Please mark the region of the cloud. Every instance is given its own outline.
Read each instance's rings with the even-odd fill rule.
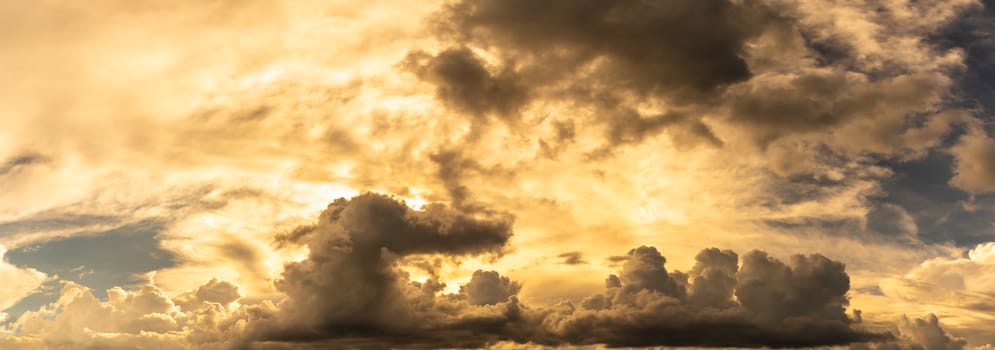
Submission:
[[[910,318],[904,315],[899,318],[895,325],[899,337],[894,341],[879,343],[866,343],[854,344],[850,346],[850,350],[868,350],[872,349],[881,350],[964,350],[967,344],[965,340],[950,336],[940,325],[938,319],[934,314],[930,314],[923,318]],[[979,350],[985,347],[978,347]]]
[[[50,211],[35,214],[30,216],[11,221],[0,222],[0,236],[14,236],[29,233],[49,231],[63,231],[67,230],[82,231],[87,228],[119,224],[122,218],[116,216],[106,215],[82,214],[57,211]]]
[[[0,346],[24,349],[49,349],[72,348],[97,349],[171,348],[196,346],[205,349],[215,348],[220,349],[234,348],[236,344],[228,343],[232,335],[237,335],[239,325],[228,320],[243,319],[248,316],[236,314],[251,308],[235,308],[231,305],[241,296],[233,285],[226,282],[212,280],[195,290],[172,298],[154,285],[147,285],[133,291],[127,291],[117,287],[107,290],[107,300],[101,301],[94,296],[91,289],[71,282],[64,282],[57,300],[39,310],[26,312],[0,332]]]
[[[748,40],[757,36],[767,27],[786,21],[763,4],[720,1],[679,1],[668,5],[619,1],[557,1],[541,4],[524,1],[463,1],[447,5],[433,17],[439,36],[470,54],[466,47],[474,47],[489,53],[504,66],[502,74],[528,88],[530,97],[543,99],[545,103],[564,103],[585,112],[569,118],[579,119],[593,108],[593,117],[604,127],[607,144],[592,155],[599,156],[607,155],[612,147],[640,142],[667,129],[674,131],[672,137],[680,144],[703,143],[718,146],[723,143],[699,117],[690,117],[683,111],[642,112],[637,109],[640,99],[663,100],[675,106],[696,105],[714,100],[726,86],[749,79],[753,75],[740,53]],[[439,91],[446,90],[450,83],[436,82]],[[470,76],[487,76],[481,72]],[[469,88],[467,94],[480,89]],[[698,115],[702,111],[687,111]]]
[[[8,160],[0,165],[0,177],[15,173],[25,167],[33,165],[46,163],[50,161],[48,158],[37,154],[23,154]]]
[[[950,185],[972,193],[985,193],[995,191],[995,141],[986,135],[982,129],[972,128],[969,132],[961,137],[957,144],[950,148],[950,152],[955,158],[954,176],[950,181]]]
[[[953,48],[942,49],[925,44],[926,38],[973,4],[969,1],[937,2],[928,7],[902,2],[875,4],[826,4],[773,1],[748,2],[716,1],[680,1],[664,4],[618,1],[557,1],[540,4],[523,1],[460,1],[445,6],[432,18],[441,41],[459,45],[460,57],[477,57],[467,47],[486,52],[513,70],[504,70],[531,89],[533,97],[549,102],[561,101],[576,109],[594,108],[593,118],[602,122],[609,147],[638,142],[669,129],[678,144],[707,143],[718,146],[741,138],[763,149],[780,138],[795,137],[828,144],[834,152],[850,155],[868,151],[889,155],[912,152],[936,143],[951,122],[943,102],[953,84],[951,76],[960,66],[961,52]],[[474,81],[487,81],[486,69],[465,69]],[[735,129],[721,133],[712,131],[719,121]],[[436,82],[439,91],[449,89],[450,82]],[[916,124],[930,125],[926,131]]]
[[[743,257],[743,266],[739,269],[737,254],[729,250],[705,249],[698,254],[694,268],[688,274],[678,271],[668,272],[664,267],[665,260],[655,248],[643,246],[630,251],[618,276],[612,275],[606,280],[606,290],[586,298],[577,306],[570,304],[543,320],[562,344],[606,344],[610,346],[792,347],[839,344],[877,339],[886,339],[886,335],[867,333],[850,328],[852,321],[844,313],[849,281],[840,264],[817,255],[792,257],[792,265],[787,265],[756,250]]]
[[[492,115],[502,118],[514,118],[519,110],[528,100],[528,88],[518,81],[519,77],[509,68],[504,68],[494,75],[489,71],[482,59],[468,48],[451,48],[434,55],[421,51],[410,52],[400,64],[402,68],[413,73],[420,79],[437,86],[436,96],[441,102],[457,111],[467,113],[479,119]]]
[[[867,229],[883,235],[900,237],[904,236],[915,237],[918,232],[918,228],[914,218],[901,206],[885,203],[871,209],[865,217]]]
[[[572,252],[560,253],[557,257],[562,259],[562,263],[568,265],[578,265],[588,263],[584,260],[582,252],[576,251]]]
[[[605,82],[647,94],[681,95],[685,96],[708,95],[725,85],[748,79],[751,74],[740,53],[747,40],[759,34],[768,23],[776,21],[777,17],[761,4],[718,1],[682,1],[666,4],[618,1],[556,1],[539,4],[526,1],[462,1],[446,6],[437,17],[442,33],[460,41],[472,42],[483,47],[500,47],[508,55],[516,55],[547,67],[543,72],[530,77],[530,81],[568,78],[575,72],[593,68]]]
[[[776,229],[783,230],[798,235],[831,235],[838,238],[846,238],[868,243],[872,242],[913,245],[920,244],[919,227],[916,217],[903,207],[896,204],[879,202],[865,203],[866,209],[861,208],[863,212],[850,215],[836,215],[830,214],[799,217],[781,218],[773,220],[766,220],[762,223]],[[823,190],[839,184],[818,185]],[[804,195],[813,196],[817,194],[809,192]]]
[[[634,342],[682,344],[708,343],[699,329],[740,330],[736,345],[817,343],[834,329],[842,335],[861,327],[840,314],[841,267],[812,256],[780,260],[795,251],[819,251],[845,262],[855,282],[906,269],[895,262],[950,249],[947,242],[974,244],[987,236],[934,228],[913,204],[882,199],[882,182],[909,174],[891,173],[895,158],[904,161],[947,147],[949,135],[975,116],[959,109],[958,77],[973,58],[955,45],[935,45],[934,37],[975,0],[871,1],[451,1],[431,18],[435,38],[424,37],[423,15],[439,4],[395,1],[360,3],[254,1],[241,7],[225,0],[180,7],[138,6],[110,0],[92,6],[7,5],[10,50],[3,58],[12,83],[0,112],[25,118],[4,118],[0,137],[12,150],[35,149],[54,161],[38,166],[20,158],[28,153],[5,154],[0,169],[0,238],[11,249],[71,233],[100,232],[135,220],[116,216],[141,211],[134,219],[181,216],[159,238],[163,249],[175,253],[177,265],[133,280],[153,282],[185,311],[175,293],[217,276],[236,283],[249,299],[236,302],[259,306],[259,299],[272,298],[274,305],[223,317],[242,326],[232,337],[275,344],[470,346],[504,340],[548,344]],[[209,204],[177,215],[176,208],[193,208],[190,201],[161,201],[189,183],[250,184],[273,196],[214,211]],[[370,213],[350,223],[327,215],[294,229],[329,200],[344,195],[334,187],[395,192],[408,201],[450,200],[449,209],[400,209],[377,199],[355,199],[332,207]],[[975,152],[950,148],[960,156],[957,181],[951,183],[981,194],[986,191]],[[982,294],[960,293],[976,312],[958,319],[937,311],[957,336],[966,324],[958,321],[978,315]],[[720,246],[742,252],[761,246],[769,254],[734,254],[723,249],[700,253],[694,270],[689,247]],[[778,327],[796,318],[827,332],[813,332],[810,339]],[[479,203],[493,203],[516,214],[516,237],[510,239],[511,222]],[[573,266],[525,266],[529,261],[596,262]],[[66,273],[99,271],[83,264],[65,264]],[[538,305],[569,293],[573,304]],[[369,229],[371,217],[402,217]],[[616,267],[601,266],[604,257],[621,253]],[[81,209],[34,216],[64,204]],[[956,214],[938,213],[935,219],[963,222]],[[216,301],[234,295],[218,285]],[[91,286],[98,300],[109,285]],[[979,195],[979,221],[988,213]],[[659,319],[642,308],[686,323]],[[149,333],[172,334],[152,324]],[[120,332],[120,341],[133,336],[132,329]],[[329,302],[330,295],[356,304]],[[619,269],[599,288],[601,277]]]
[[[511,281],[508,277],[501,276],[495,271],[485,271],[477,270],[473,275],[469,283],[460,287],[460,293],[465,294],[469,303],[473,305],[494,305],[502,302],[506,302],[520,291],[521,285],[516,282]]]
[[[432,154],[428,157],[438,168],[436,175],[438,179],[442,182],[451,200],[454,205],[462,205],[469,199],[471,194],[468,188],[462,182],[468,171],[480,169],[480,165],[472,159],[467,159],[462,153],[457,150],[442,150]]]
[[[509,179],[514,178],[516,169],[507,169],[497,165],[491,166],[484,166],[476,159],[465,152],[465,148],[447,147],[428,154],[428,158],[437,169],[435,176],[442,184],[453,206],[469,210],[487,210],[482,204],[476,202],[470,189],[465,183],[474,175],[502,176]]]
[[[309,254],[306,260],[286,265],[282,277],[277,283],[277,288],[287,295],[277,316],[280,324],[258,336],[262,339],[286,340],[295,338],[314,339],[352,337],[376,337],[390,334],[416,339],[427,328],[446,328],[430,317],[434,307],[432,297],[441,287],[438,281],[409,282],[406,275],[393,268],[400,257],[421,254],[441,254],[448,257],[501,253],[511,234],[508,218],[486,218],[464,213],[435,204],[426,206],[423,211],[415,211],[395,199],[377,194],[368,193],[351,199],[339,199],[329,205],[309,234],[299,237],[308,244]],[[465,289],[471,305],[492,304],[507,300],[509,293],[517,292],[517,287],[493,273],[479,272]],[[503,285],[504,291],[489,289]]]
[[[921,345],[926,350],[960,350],[965,348],[966,342],[962,339],[956,339],[948,335],[939,325],[938,319],[935,315],[931,314],[924,319],[917,318],[911,319],[905,317],[901,318],[897,324],[899,331],[903,338],[907,338],[916,343]]]
[[[940,310],[948,322],[948,328],[970,340],[972,344],[995,343],[995,334],[990,327],[992,321],[991,312],[995,310],[991,305],[995,297],[995,243],[984,243],[976,246],[967,252],[966,257],[946,258],[941,257],[927,260],[900,277],[886,278],[880,282],[881,289],[886,296],[915,305],[920,309],[931,309]]]
[[[671,132],[671,138],[679,145],[685,145],[702,143],[718,147],[724,144],[706,124],[684,113],[667,113],[659,115],[644,116],[634,110],[614,106],[622,110],[610,113],[611,117],[605,136],[610,147],[614,147],[629,144],[638,144],[663,130],[670,128]]]
[[[522,286],[495,271],[478,271],[454,294],[439,293],[445,286],[433,276],[419,283],[397,268],[401,257],[418,254],[440,254],[448,257],[502,252],[510,233],[504,221],[484,221],[434,204],[415,212],[390,197],[372,194],[332,202],[308,235],[298,236],[310,247],[308,259],[288,265],[277,287],[287,295],[270,322],[251,325],[249,339],[328,344],[382,344],[386,346],[481,346],[503,340],[551,345],[607,344],[613,346],[685,345],[706,346],[807,346],[837,344],[888,338],[855,329],[845,313],[849,281],[842,264],[818,255],[794,256],[788,265],[761,252],[750,252],[739,269],[736,253],[709,248],[698,254],[696,266],[688,273],[666,270],[665,259],[656,248],[643,246],[628,251],[618,276],[609,276],[606,291],[587,297],[578,307],[569,302],[550,308],[525,306],[515,297]]]
[[[619,279],[627,291],[632,292],[647,290],[657,292],[680,299],[684,299],[686,292],[683,285],[677,285],[682,276],[670,276],[664,266],[666,260],[655,248],[642,246],[629,251],[627,260],[623,264]]]
[[[19,267],[10,263],[7,257],[8,251],[0,244],[0,278],[0,311],[3,311],[12,306],[20,300],[29,295],[42,284],[46,277],[46,275],[34,269]],[[0,319],[0,324],[4,321]]]
[[[639,246],[620,258],[620,272],[607,278],[604,291],[586,297],[578,304],[567,301],[551,306],[527,306],[517,298],[522,285],[495,271],[478,270],[454,293],[446,293],[433,264],[416,264],[429,278],[417,281],[402,266],[411,261],[403,257],[438,256],[447,259],[504,253],[511,235],[510,218],[498,215],[463,211],[431,203],[416,211],[388,196],[368,193],[348,199],[341,198],[328,205],[314,224],[281,239],[284,244],[306,244],[309,252],[304,260],[288,263],[276,285],[284,295],[283,301],[241,305],[238,287],[215,279],[173,298],[151,284],[131,292],[116,288],[108,289],[108,301],[97,300],[89,289],[66,281],[57,301],[37,312],[26,312],[9,327],[18,331],[3,338],[9,344],[28,341],[45,346],[90,346],[114,348],[141,345],[188,344],[193,347],[237,347],[260,343],[311,346],[382,347],[479,347],[504,341],[545,345],[671,346],[788,347],[849,344],[855,342],[890,339],[889,335],[863,331],[847,315],[849,280],[842,263],[817,255],[795,255],[786,263],[755,250],[740,258],[733,250],[702,249],[689,272],[666,269],[666,258],[654,247]]]
[[[845,126],[852,121],[864,125],[864,130],[847,130],[865,135],[872,134],[877,138],[860,140],[841,136],[827,142],[838,143],[839,147],[888,153],[906,146],[901,138],[903,127],[901,121],[917,112],[930,110],[938,103],[949,83],[948,78],[938,73],[894,74],[886,78],[872,79],[865,74],[837,69],[810,68],[787,74],[766,73],[731,88],[725,95],[729,121],[748,131],[755,142],[763,146],[782,137],[828,131]]]

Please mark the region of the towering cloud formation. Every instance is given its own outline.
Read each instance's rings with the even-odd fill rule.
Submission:
[[[397,337],[405,342],[417,343],[446,335],[438,333],[460,327],[482,316],[461,320],[460,308],[504,302],[518,290],[494,272],[478,272],[460,295],[461,299],[452,305],[438,305],[434,296],[444,286],[434,279],[423,283],[411,282],[406,274],[397,270],[398,259],[416,254],[438,254],[450,257],[486,254],[500,254],[511,235],[510,219],[463,213],[434,204],[416,212],[395,199],[377,194],[366,194],[350,199],[337,199],[322,213],[317,224],[308,228],[309,232],[297,234],[294,240],[306,242],[310,252],[307,259],[287,265],[277,287],[287,295],[277,316],[278,325],[264,332],[260,337],[275,339],[316,339]],[[500,311],[488,310],[493,316],[502,317]]]
[[[516,297],[521,285],[493,271],[478,271],[454,294],[441,293],[444,285],[434,277],[424,282],[415,282],[399,269],[400,258],[420,254],[438,254],[451,257],[501,252],[511,233],[508,219],[461,212],[431,204],[421,211],[412,210],[397,200],[374,193],[335,201],[321,215],[318,223],[294,234],[292,241],[306,242],[310,252],[307,259],[288,265],[277,286],[288,296],[271,317],[250,325],[248,339],[290,342],[313,342],[354,346],[481,346],[498,341],[529,342],[547,345],[607,344],[613,346],[802,346],[833,345],[888,338],[856,329],[845,313],[849,280],[842,264],[818,255],[794,256],[788,265],[757,250],[746,255],[740,268],[737,253],[710,248],[699,253],[691,272],[667,271],[664,258],[656,248],[644,246],[633,249],[626,255],[619,275],[608,276],[605,291],[586,298],[578,306],[568,301],[550,309],[523,306]]]

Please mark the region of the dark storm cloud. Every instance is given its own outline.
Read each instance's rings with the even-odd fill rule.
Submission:
[[[789,320],[806,323],[810,320],[848,322],[845,311],[848,301],[846,294],[850,287],[849,278],[844,271],[844,265],[820,255],[793,255],[788,265],[759,251],[753,251],[743,257],[743,266],[737,275],[736,296],[743,307],[759,315],[767,321],[778,321]]]
[[[446,6],[433,17],[438,36],[455,47],[434,55],[414,50],[399,66],[436,85],[438,99],[452,109],[477,115],[492,114],[512,120],[529,100],[557,101],[585,109],[590,108],[597,125],[605,129],[606,144],[591,153],[595,158],[610,155],[614,147],[639,143],[666,130],[678,146],[704,144],[720,147],[723,143],[700,118],[715,104],[728,86],[750,80],[753,75],[743,57],[746,43],[772,28],[784,31],[791,28],[793,21],[761,3],[752,1],[740,2],[722,0],[657,2],[616,0],[542,1],[458,1]],[[687,111],[670,110],[646,115],[635,110],[635,101],[660,102],[672,107],[688,107]],[[486,51],[493,56],[498,68],[488,69],[480,57],[467,47]],[[543,153],[550,158],[557,151],[543,143]]]
[[[787,264],[760,251],[749,252],[741,261],[735,252],[711,248],[700,251],[690,272],[667,271],[665,258],[656,248],[644,246],[630,250],[621,260],[620,272],[607,278],[604,291],[590,296],[577,305],[567,301],[548,308],[532,308],[521,303],[516,296],[522,285],[497,272],[480,270],[456,293],[446,294],[435,272],[424,282],[415,282],[398,266],[422,254],[454,257],[502,253],[511,235],[509,219],[463,212],[432,203],[419,212],[390,197],[367,193],[354,198],[336,200],[322,213],[317,223],[295,236],[309,247],[309,258],[287,265],[277,286],[288,297],[273,310],[256,315],[249,324],[249,341],[342,347],[481,347],[501,341],[547,345],[575,345],[604,344],[611,346],[793,347],[846,344],[861,341],[889,339],[888,335],[858,331],[846,314],[849,279],[842,264],[819,255],[793,256]],[[432,264],[421,264],[418,268],[432,270]]]
[[[934,145],[952,119],[919,131],[913,117],[927,114],[926,120],[949,107],[951,64],[939,64],[955,45],[921,47],[910,53],[938,67],[907,66],[901,57],[880,57],[883,63],[867,58],[869,47],[894,45],[891,37],[924,40],[930,32],[910,28],[891,13],[905,10],[924,12],[924,5],[908,4],[881,5],[881,17],[869,18],[872,26],[880,26],[887,37],[871,39],[872,43],[859,42],[838,28],[815,23],[830,20],[790,2],[708,0],[704,1],[684,0],[662,2],[617,0],[543,1],[460,0],[445,6],[431,18],[439,38],[456,48],[434,55],[414,51],[401,65],[436,85],[440,100],[460,111],[487,111],[497,114],[522,107],[525,103],[504,103],[523,100],[505,97],[514,89],[499,89],[503,80],[517,83],[503,85],[528,86],[528,99],[565,104],[582,112],[568,118],[593,118],[591,125],[604,128],[605,144],[589,153],[594,158],[610,155],[615,147],[640,143],[665,131],[678,146],[705,144],[722,147],[726,137],[745,138],[763,152],[773,142],[791,136],[814,138],[858,123],[862,126],[833,139],[816,141],[832,145],[832,151],[848,156],[868,151],[888,155],[915,152]],[[488,54],[500,69],[488,69],[470,48]],[[736,127],[718,137],[709,124],[721,123]],[[545,154],[555,154],[548,145],[542,145]],[[643,113],[644,106],[661,110]],[[860,11],[872,5],[852,5]]]
[[[686,296],[685,285],[679,281],[683,277],[677,274],[671,276],[664,267],[666,260],[655,248],[642,246],[629,251],[628,258],[623,265],[619,278],[627,292],[636,292],[642,290],[649,290],[683,300]]]
[[[788,265],[759,251],[750,252],[742,260],[743,266],[738,268],[737,255],[729,250],[707,249],[698,254],[694,268],[688,274],[678,271],[668,272],[664,267],[665,260],[654,247],[642,247],[631,250],[618,278],[611,276],[606,282],[606,291],[589,297],[556,317],[546,319],[563,344],[606,344],[610,346],[788,347],[794,347],[841,344],[878,339],[888,339],[888,335],[872,334],[854,330],[844,311],[849,281],[842,264],[818,255],[794,256]]]
[[[402,68],[415,74],[418,78],[435,85],[437,98],[450,108],[480,117],[485,117],[491,114],[501,118],[513,118],[517,112],[528,100],[528,91],[511,68],[505,68],[493,74],[488,70],[481,58],[467,48],[462,48],[451,48],[434,55],[421,51],[411,51],[401,63]]]
[[[700,251],[695,257],[696,263],[689,274],[696,277],[691,279],[691,292],[689,300],[692,304],[719,306],[730,303],[736,283],[736,275],[738,267],[738,255],[730,250],[720,250],[716,248],[711,248]]]
[[[740,54],[746,41],[762,32],[767,23],[776,20],[771,12],[756,2],[735,2],[722,0],[653,2],[639,1],[602,1],[592,0],[568,1],[486,0],[482,1],[461,1],[447,6],[436,19],[443,35],[460,42],[469,42],[484,47],[498,47],[508,55],[533,61],[543,72],[529,71],[529,81],[546,82],[573,77],[584,69],[593,68],[614,85],[644,94],[656,94],[700,97],[710,95],[725,85],[749,79],[752,74]]]
[[[367,194],[349,199],[337,199],[321,215],[318,223],[299,237],[307,243],[310,252],[307,260],[287,265],[277,287],[288,296],[278,316],[280,326],[266,331],[261,337],[279,340],[306,339],[399,337],[401,343],[436,342],[423,331],[443,331],[466,327],[470,330],[488,325],[493,317],[506,318],[504,308],[514,309],[514,301],[508,299],[518,291],[518,284],[491,272],[478,272],[465,288],[462,301],[454,300],[451,309],[438,310],[433,296],[444,286],[434,279],[421,283],[409,282],[405,274],[394,268],[400,257],[421,254],[441,254],[452,257],[468,255],[501,254],[511,234],[510,221],[506,218],[491,218],[462,213],[436,204],[428,205],[421,211],[410,210],[405,204],[389,197],[373,194]],[[452,325],[440,325],[438,318],[445,316],[444,312],[457,312],[472,305],[486,305],[490,312],[480,316],[464,315]],[[480,343],[462,344],[475,347]]]

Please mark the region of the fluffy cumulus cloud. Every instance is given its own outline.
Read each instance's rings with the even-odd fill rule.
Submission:
[[[793,347],[848,344],[853,342],[888,339],[889,335],[861,331],[845,313],[849,280],[841,264],[818,255],[793,257],[789,265],[760,251],[752,251],[743,257],[740,268],[737,253],[727,250],[705,249],[696,256],[696,263],[689,273],[666,270],[664,257],[655,248],[643,246],[632,250],[627,254],[619,275],[610,275],[606,281],[606,291],[585,298],[579,305],[564,304],[555,316],[543,320],[565,344],[605,344],[619,346]]]
[[[887,295],[902,301],[911,303],[940,312],[950,331],[972,341],[973,344],[983,344],[995,342],[995,332],[989,326],[993,322],[991,301],[995,290],[995,244],[987,243],[979,245],[968,251],[965,257],[957,258],[937,258],[926,261],[900,277],[884,279],[880,284],[882,291]]]
[[[874,343],[869,344],[865,343],[851,345],[850,350],[869,350],[873,349],[880,350],[962,350],[967,348],[965,339],[953,337],[940,326],[938,319],[935,315],[930,314],[922,318],[910,318],[904,315],[895,322],[895,330],[899,336],[894,340],[886,342]],[[991,347],[981,346],[977,350],[983,350]]]
[[[19,349],[60,349],[67,348],[88,349],[185,348],[193,346],[206,349],[219,349],[232,348],[231,337],[240,333],[241,324],[232,322],[236,314],[246,310],[237,308],[235,301],[241,297],[236,286],[226,282],[212,280],[197,289],[172,298],[155,286],[149,285],[133,291],[116,288],[107,291],[108,299],[103,301],[96,298],[90,289],[68,281],[62,286],[57,300],[37,311],[28,311],[6,327],[0,338],[0,344],[4,348]]]

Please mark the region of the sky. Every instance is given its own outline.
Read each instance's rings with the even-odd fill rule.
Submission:
[[[516,0],[378,1],[180,0],[165,2],[120,0],[75,1],[0,1],[0,305],[0,349],[618,348],[825,348],[861,350],[987,350],[995,346],[995,5],[991,0]]]

